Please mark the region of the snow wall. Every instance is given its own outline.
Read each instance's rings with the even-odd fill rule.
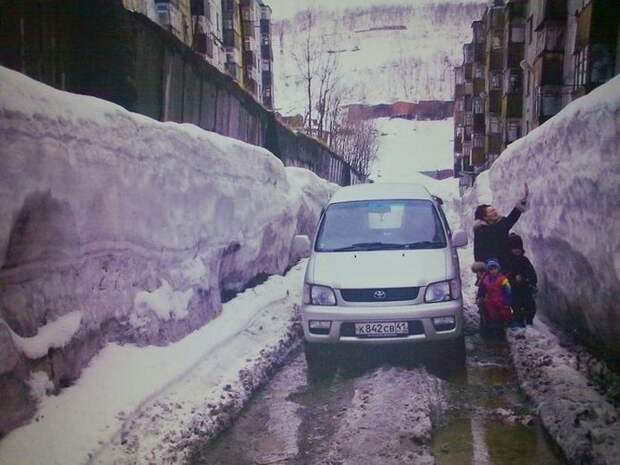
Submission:
[[[617,77],[587,95],[572,102],[553,118],[507,148],[489,171],[479,176],[474,187],[464,195],[462,203],[463,220],[471,236],[475,205],[490,202],[506,215],[523,193],[523,183],[527,182],[530,189],[529,209],[512,229],[523,236],[526,252],[539,274],[538,309],[549,318],[602,352],[605,357],[614,364],[620,364],[620,312],[618,302],[620,290],[620,78]]]
[[[209,321],[221,311],[221,292],[240,290],[257,275],[281,273],[299,256],[291,248],[297,234],[313,234],[320,210],[336,187],[304,169],[284,167],[281,161],[265,149],[204,131],[196,126],[157,122],[102,100],[61,92],[0,66],[0,344],[0,436],[33,413],[34,406],[29,394],[28,381],[36,370],[47,373],[56,390],[71,383],[100,348],[109,341],[161,344],[180,338]]]

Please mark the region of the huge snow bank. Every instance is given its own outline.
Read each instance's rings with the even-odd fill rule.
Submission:
[[[513,229],[524,237],[526,253],[534,263],[540,278],[539,306],[541,311],[568,330],[576,333],[613,356],[620,356],[620,322],[617,299],[620,289],[620,155],[620,76],[571,103],[552,119],[508,147],[486,175],[479,176],[475,187],[463,197],[464,223],[471,225],[474,207],[480,203],[492,203],[506,215],[523,192],[523,183],[528,182],[530,190],[530,208]]]
[[[0,66],[0,218],[0,316],[18,338],[4,338],[0,351],[19,352],[24,337],[32,345],[45,346],[50,363],[46,367],[55,386],[70,382],[94,354],[109,340],[162,343],[182,337],[219,313],[221,290],[239,290],[256,275],[279,273],[289,267],[289,250],[297,232],[312,233],[313,221],[335,187],[315,177],[285,168],[278,159],[266,150],[184,124],[160,123],[101,100],[58,91]],[[37,343],[38,330],[72,312],[81,314],[79,328],[62,345]],[[0,391],[0,410],[5,411],[4,399],[15,398]],[[11,422],[8,413],[0,423],[0,432]]]

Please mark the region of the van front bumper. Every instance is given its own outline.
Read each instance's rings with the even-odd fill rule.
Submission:
[[[327,343],[334,344],[338,343],[373,344],[393,344],[429,341],[452,340],[460,337],[463,330],[462,299],[443,302],[402,306],[326,306],[302,305],[302,322],[305,341],[312,343]],[[408,322],[410,334],[399,336],[361,337],[354,334],[355,323],[366,323],[368,322]],[[324,329],[325,334],[317,334],[316,330],[312,332],[309,326],[309,321],[327,321],[331,322],[330,330]],[[453,328],[437,328],[433,321],[434,318],[452,316],[455,323]]]

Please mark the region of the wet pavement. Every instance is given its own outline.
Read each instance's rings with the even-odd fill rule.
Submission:
[[[503,340],[483,340],[474,335],[467,337],[467,364],[448,360],[434,347],[350,349],[338,353],[334,364],[312,373],[308,372],[303,352],[294,353],[290,361],[255,398],[231,428],[210,444],[196,444],[187,463],[194,465],[380,465],[398,464],[477,465],[561,465],[565,463],[541,429],[529,404],[519,390],[515,372],[511,367],[507,343]]]

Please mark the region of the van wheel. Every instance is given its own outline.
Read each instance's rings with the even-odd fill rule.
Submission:
[[[309,372],[320,372],[329,371],[329,367],[335,366],[335,360],[330,360],[330,348],[325,344],[321,344],[304,342],[304,351]]]
[[[465,336],[463,332],[461,332],[460,336],[456,339],[449,342],[446,352],[449,358],[460,365],[464,365],[466,360],[466,353]]]

